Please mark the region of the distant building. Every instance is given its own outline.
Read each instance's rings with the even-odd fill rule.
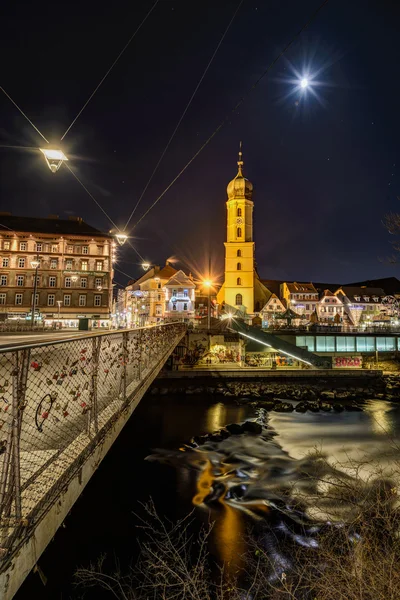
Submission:
[[[167,261],[164,267],[154,266],[147,271],[142,277],[128,285],[125,290],[126,298],[127,324],[128,327],[142,326],[148,324],[153,324],[163,321],[165,310],[165,294],[166,290],[165,285],[178,271],[171,266]]]
[[[193,320],[195,316],[195,290],[196,286],[192,279],[181,270],[171,277],[165,285],[165,299],[164,320]]]
[[[344,308],[343,301],[337,296],[329,290],[325,290],[317,306],[317,311],[318,318],[321,323],[330,324],[338,324],[343,321],[344,313]]]
[[[355,326],[371,324],[375,321],[381,319],[384,306],[383,301],[386,295],[382,288],[376,288],[345,286],[341,286],[334,294],[343,302],[345,313],[348,315],[350,323]]]
[[[277,295],[274,293],[270,295],[270,296],[260,313],[262,321],[262,327],[269,327],[275,325],[275,318],[277,314],[278,316],[286,311],[286,307]]]
[[[80,318],[88,318],[93,326],[109,327],[112,304],[113,254],[115,250],[115,244],[111,236],[103,233],[78,218],[60,219],[56,216],[49,218],[31,218],[0,214],[0,318],[5,321],[31,322],[33,306],[35,304],[35,322],[50,325],[60,322],[63,327],[77,327]],[[35,286],[36,260],[38,264],[35,302],[33,296]]]
[[[288,308],[290,308],[296,313],[304,317],[309,319],[311,315],[316,309],[319,302],[319,294],[313,283],[283,282],[281,285],[281,298],[285,300]]]

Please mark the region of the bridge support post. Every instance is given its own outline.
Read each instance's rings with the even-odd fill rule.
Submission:
[[[128,350],[128,332],[123,332],[123,338],[122,342],[123,348],[123,362],[122,379],[123,377],[122,385],[123,403],[125,404],[127,401],[127,372]]]
[[[94,337],[92,340],[92,360],[91,389],[90,398],[91,396],[90,409],[88,413],[87,433],[90,436],[91,425],[93,422],[95,435],[98,433],[98,385],[98,380],[99,360],[102,337]]]

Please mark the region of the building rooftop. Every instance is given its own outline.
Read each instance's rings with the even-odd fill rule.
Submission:
[[[47,218],[37,217],[23,217],[0,213],[0,234],[5,233],[23,232],[26,233],[45,233],[59,235],[79,235],[97,237],[104,237],[111,238],[110,234],[102,232],[88,224],[80,218],[60,219],[56,216]]]
[[[366,287],[346,286],[342,286],[337,290],[337,294],[341,292],[351,301],[358,302],[365,302],[370,303],[374,297],[382,298],[386,296],[385,292],[382,288],[374,287]]]

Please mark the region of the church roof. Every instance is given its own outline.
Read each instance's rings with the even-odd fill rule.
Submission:
[[[242,153],[241,149],[243,145],[240,143],[239,159],[237,163],[238,165],[238,172],[236,176],[233,180],[228,183],[227,190],[228,200],[238,198],[245,198],[251,200],[253,191],[253,185],[248,179],[244,177],[243,172],[243,166]]]

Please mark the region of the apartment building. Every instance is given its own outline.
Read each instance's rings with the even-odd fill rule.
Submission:
[[[50,324],[60,323],[64,327],[78,327],[79,319],[88,318],[93,327],[109,327],[112,298],[113,259],[116,249],[112,236],[103,233],[76,217],[64,220],[57,217],[41,218],[18,217],[8,214],[0,213],[0,320],[5,321],[20,321]]]

